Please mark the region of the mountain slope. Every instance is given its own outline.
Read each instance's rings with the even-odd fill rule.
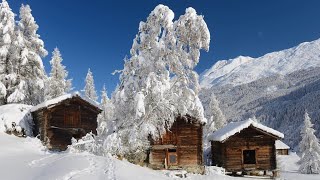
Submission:
[[[209,69],[202,73],[200,78],[201,82],[200,83],[202,87],[208,88],[214,85],[220,86],[229,84],[234,86],[247,83],[252,82],[259,79],[276,75],[286,75],[295,71],[303,69],[307,69],[311,67],[320,67],[320,39],[314,41],[302,43],[295,47],[288,49],[276,52],[269,53],[261,57],[255,58],[240,56],[234,59],[226,60],[219,61]]]
[[[217,98],[220,102],[220,107],[228,121],[236,121],[245,119],[254,116],[264,124],[284,133],[285,137],[284,141],[297,151],[297,146],[300,140],[300,130],[303,123],[303,119],[305,110],[309,112],[316,129],[316,134],[320,139],[320,103],[319,99],[320,95],[320,39],[309,43],[303,43],[293,48],[282,51],[271,53],[259,58],[241,57],[227,61],[219,61],[213,67],[202,74],[201,80],[202,89],[200,93],[200,98],[203,104],[205,111],[208,107],[211,93],[214,92]]]
[[[244,84],[233,87],[229,86],[214,86],[209,89],[202,89],[200,95],[205,111],[209,105],[209,97],[213,91],[220,102],[220,107],[228,120],[229,121],[236,121],[245,119],[254,116],[264,124],[282,132],[285,134],[285,142],[293,148],[296,148],[300,140],[299,132],[302,124],[305,110],[307,109],[311,117],[317,131],[316,133],[320,138],[320,101],[318,100],[320,96],[320,67],[306,69],[304,70],[299,70],[284,76],[278,75],[260,79],[247,84]]]

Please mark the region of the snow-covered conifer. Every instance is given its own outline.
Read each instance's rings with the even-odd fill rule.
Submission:
[[[210,99],[209,104],[205,112],[205,115],[207,119],[207,122],[203,129],[204,145],[204,159],[206,164],[209,165],[210,165],[211,159],[211,146],[208,140],[209,135],[215,131],[215,130],[219,129],[225,125],[226,124],[226,120],[224,115],[221,110],[219,106],[219,102],[216,97],[214,93],[212,91]]]
[[[32,15],[30,5],[22,5],[20,9],[20,20],[18,23],[17,33],[18,57],[18,72],[24,85],[25,103],[34,105],[39,103],[44,100],[44,83],[47,78],[44,68],[43,63],[41,58],[46,56],[48,53],[44,48],[44,42],[39,38],[41,37],[37,33],[39,27],[36,23]]]
[[[170,104],[167,92],[170,88],[170,83],[169,72],[166,67],[166,61],[168,60],[166,56],[167,46],[167,37],[170,31],[172,31],[173,19],[174,13],[167,7],[159,4],[150,14],[146,22],[141,22],[139,26],[139,31],[132,46],[131,53],[131,58],[125,61],[124,68],[120,77],[120,85],[116,91],[114,98],[114,105],[117,110],[115,115],[118,121],[117,126],[120,132],[118,134],[120,135],[124,145],[130,149],[144,148],[149,133],[154,136],[159,134],[155,127],[159,125],[159,131],[164,132],[164,123],[174,121],[173,108]]]
[[[1,82],[0,83],[0,99],[4,98],[6,95],[6,89],[5,85]]]
[[[51,99],[62,95],[68,93],[71,89],[72,85],[71,83],[71,79],[67,79],[68,73],[68,71],[66,70],[64,65],[62,65],[62,60],[61,54],[58,48],[55,48],[52,54],[52,58],[50,62],[51,65],[51,69],[50,76],[47,81],[46,92],[46,99]]]
[[[214,130],[222,128],[226,123],[226,119],[219,106],[219,102],[216,97],[214,93],[212,93],[210,99],[210,100],[207,111],[206,112],[206,116],[208,121],[205,127],[205,131],[208,133],[213,132]]]
[[[190,8],[186,10],[186,14],[180,17],[177,21],[173,22],[174,14],[167,6],[158,5],[150,14],[146,22],[141,22],[139,26],[139,31],[134,41],[130,52],[132,57],[125,60],[125,64],[120,77],[120,84],[116,90],[113,98],[113,102],[116,110],[115,115],[117,122],[118,133],[121,137],[122,143],[130,150],[134,150],[140,148],[146,148],[148,144],[148,135],[157,138],[163,134],[167,128],[170,128],[177,116],[187,114],[204,121],[203,107],[198,97],[199,84],[198,86],[198,75],[193,69],[199,60],[200,53],[200,49],[208,49],[210,40],[209,32],[202,16],[198,16],[194,10]]]
[[[98,115],[98,126],[97,130],[98,134],[99,137],[106,136],[112,133],[113,133],[113,117],[114,109],[113,105],[111,101],[108,97],[107,92],[105,86],[103,86],[103,88],[101,92],[101,100],[100,107],[102,108],[102,112]]]
[[[85,80],[85,85],[84,89],[85,93],[85,96],[92,100],[96,101],[98,99],[97,94],[95,89],[94,80],[92,73],[89,67]]]
[[[16,48],[14,44],[16,39],[15,30],[15,25],[14,14],[9,6],[8,2],[6,0],[2,0],[2,3],[0,3],[0,66],[0,84],[2,91],[1,90],[2,97],[0,100],[0,104],[8,104],[8,98],[12,93],[17,92],[16,88],[18,84],[19,77],[17,76],[16,69],[17,69],[16,64]]]
[[[311,119],[308,114],[309,113],[305,112],[304,126],[301,130],[301,133],[302,139],[299,145],[301,154],[300,165],[299,171],[302,173],[307,174],[316,174],[320,173],[320,148],[319,141],[315,135],[314,134],[315,130],[313,128],[313,124],[311,123]]]
[[[198,64],[200,56],[200,49],[209,50],[210,37],[210,33],[204,20],[202,16],[198,15],[194,9],[190,7],[191,8],[187,8],[184,15],[180,16],[178,20],[174,22],[174,31],[175,41],[173,41],[174,47],[174,51],[171,53],[169,53],[169,65],[170,73],[175,75],[171,80],[172,87],[173,93],[175,96],[176,103],[181,105],[177,107],[180,114],[189,114],[199,119],[204,119],[203,108],[198,97],[199,88],[198,75],[193,69]]]

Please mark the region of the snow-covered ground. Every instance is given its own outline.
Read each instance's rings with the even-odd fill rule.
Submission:
[[[92,180],[101,179],[110,179],[125,180],[129,179],[142,180],[148,179],[152,180],[169,179],[173,179],[167,171],[157,171],[131,164],[126,161],[121,161],[112,157],[102,157],[96,156],[86,153],[77,153],[65,152],[61,153],[53,152],[49,152],[43,147],[38,139],[34,138],[20,138],[0,132],[0,179],[20,180],[23,179],[43,180],[50,179],[66,180],[73,179],[88,179]],[[320,179],[320,175],[303,175],[297,173],[298,166],[295,163],[300,159],[296,154],[292,154],[289,156],[281,156],[279,162],[282,168],[281,175],[281,179],[296,179],[311,180]],[[215,174],[207,175],[194,175],[188,174],[186,179],[203,180],[216,179],[220,180],[249,179],[267,179],[264,177],[233,177]]]
[[[300,174],[298,173],[299,165],[296,163],[299,161],[300,157],[295,153],[290,153],[290,155],[288,156],[284,155],[280,155],[278,159],[278,163],[281,169],[281,177],[286,180],[318,180],[320,179],[320,175],[318,174]]]
[[[59,153],[50,152],[46,151],[38,140],[34,138],[20,138],[8,135],[0,132],[0,179],[20,180],[25,179],[41,180],[52,179],[66,180],[71,179],[88,179],[92,180],[99,179],[115,179],[119,180],[132,179],[142,180],[143,179],[170,179],[163,174],[146,168],[145,168],[131,164],[125,161],[121,161],[111,157],[102,157],[96,156],[86,153],[71,153],[67,152]]]

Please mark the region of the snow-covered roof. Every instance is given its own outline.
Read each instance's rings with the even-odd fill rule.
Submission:
[[[252,126],[266,132],[267,133],[271,134],[280,138],[284,138],[284,135],[281,133],[273,129],[263,125],[249,118],[248,120],[236,122],[232,122],[227,125],[224,127],[216,131],[209,136],[209,140],[222,142],[229,138],[237,133],[238,133],[244,129],[249,128],[247,127]]]
[[[275,145],[276,149],[289,149],[291,148],[280,140],[276,140]]]
[[[57,104],[67,99],[70,99],[74,97],[79,97],[85,101],[96,107],[100,109],[99,104],[97,102],[85,97],[80,96],[80,93],[78,92],[73,92],[75,93],[67,94],[63,95],[50,100],[48,100],[31,108],[30,112],[34,112],[38,110],[43,108],[52,107]]]

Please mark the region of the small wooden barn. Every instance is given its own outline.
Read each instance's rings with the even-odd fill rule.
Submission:
[[[280,140],[277,140],[275,143],[276,151],[278,155],[289,155],[289,149],[291,148]]]
[[[95,103],[85,99],[76,94],[68,94],[49,100],[34,107],[31,110],[35,126],[34,127],[34,135],[38,135],[40,139],[49,149],[56,150],[65,150],[67,146],[71,144],[72,137],[79,139],[88,133],[92,131],[96,135],[97,121],[97,115],[102,111],[95,104]]]
[[[204,172],[203,159],[203,144],[202,140],[203,128],[204,123],[196,119],[189,116],[181,116],[177,117],[171,128],[156,141],[151,140],[151,146],[149,154],[149,167],[156,169],[183,169],[189,172],[202,173]]]
[[[229,172],[237,172],[264,171],[264,172],[269,171],[276,172],[277,166],[276,160],[276,156],[275,141],[283,138],[285,136],[283,134],[275,130],[249,119],[249,120],[231,123],[220,129],[210,135],[212,155],[212,164],[225,168]]]

